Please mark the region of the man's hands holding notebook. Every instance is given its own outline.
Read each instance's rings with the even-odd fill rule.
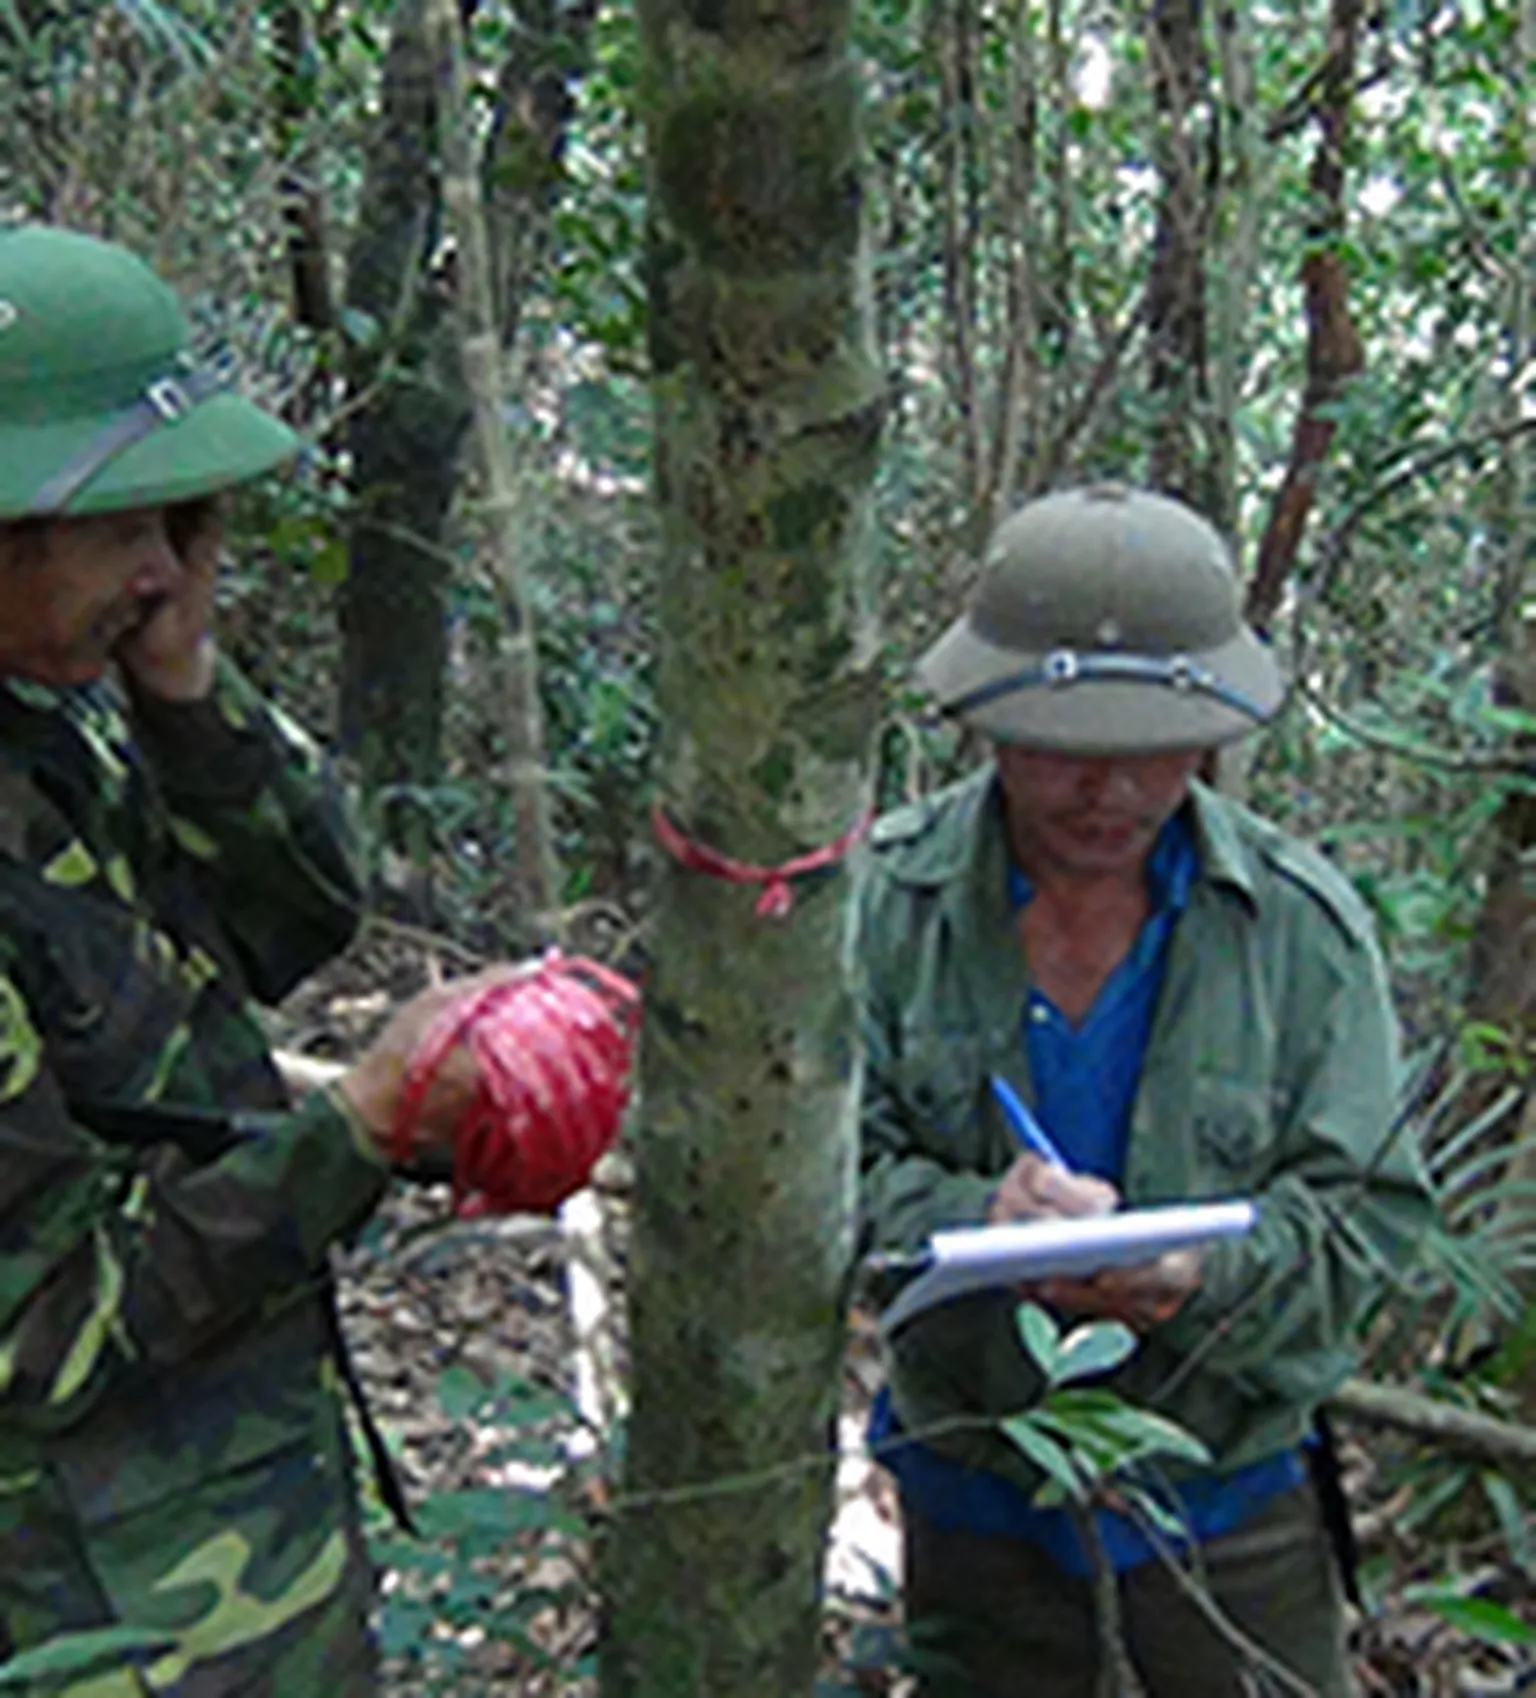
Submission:
[[[1107,1268],[1089,1277],[1053,1278],[1020,1288],[1023,1295],[1069,1315],[1119,1320],[1141,1333],[1169,1320],[1201,1283],[1202,1255],[1198,1249],[1179,1249],[1137,1266]],[[995,1190],[988,1212],[988,1224],[1041,1219],[1108,1215],[1119,1209],[1123,1200],[1115,1186],[1094,1176],[1075,1173],[1028,1150],[1017,1157]]]

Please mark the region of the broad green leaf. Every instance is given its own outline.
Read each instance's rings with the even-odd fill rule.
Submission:
[[[1054,1394],[1040,1414],[1063,1432],[1081,1431],[1083,1435],[1120,1448],[1125,1461],[1156,1455],[1207,1467],[1213,1459],[1202,1441],[1162,1415],[1128,1405],[1111,1394],[1088,1391],[1066,1391]]]
[[[1433,1613],[1462,1632],[1484,1643],[1509,1645],[1536,1646],[1536,1629],[1503,1605],[1489,1599],[1465,1596],[1449,1586],[1429,1584],[1404,1588],[1404,1598]]]
[[[1512,1558],[1528,1578],[1536,1572],[1536,1546],[1533,1541],[1526,1508],[1515,1488],[1507,1478],[1491,1470],[1482,1472],[1481,1482],[1485,1496],[1496,1514]]]
[[[1007,1417],[1001,1424],[1005,1434],[1025,1456],[1074,1500],[1082,1498],[1091,1480],[1079,1467],[1066,1448],[1041,1429],[1033,1415]]]
[[[1095,1321],[1077,1327],[1062,1339],[1055,1360],[1054,1384],[1061,1385],[1109,1373],[1129,1359],[1138,1347],[1138,1338],[1131,1328],[1118,1321]]]
[[[1025,1302],[1016,1309],[1016,1323],[1023,1345],[1050,1383],[1055,1384],[1059,1334],[1058,1325],[1038,1304]]]
[[[444,1413],[456,1422],[466,1421],[484,1409],[492,1401],[493,1391],[477,1373],[461,1365],[454,1365],[444,1370],[437,1380],[437,1396]]]

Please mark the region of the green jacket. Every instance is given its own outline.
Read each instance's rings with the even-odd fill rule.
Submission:
[[[1203,1285],[1172,1321],[1147,1334],[1134,1358],[1107,1383],[1130,1401],[1159,1410],[1201,1437],[1224,1470],[1293,1446],[1354,1363],[1353,1328],[1386,1270],[1404,1264],[1431,1215],[1431,1198],[1416,1153],[1391,1131],[1398,1053],[1388,990],[1368,915],[1344,879],[1315,852],[1245,810],[1197,787],[1190,803],[1202,867],[1171,939],[1164,981],[1132,1117],[1123,1190],[1128,1205],[1249,1195],[1261,1205],[1257,1229],[1207,1252]],[[998,791],[991,769],[877,823],[858,913],[867,1075],[863,1109],[861,1215],[865,1250],[916,1251],[934,1229],[982,1222],[992,1189],[1019,1151],[985,1083],[995,1069],[1032,1099],[1022,1028],[1028,978],[1006,887],[1007,850]],[[893,1397],[904,1428],[916,1434],[960,1416],[962,1430],[929,1441],[958,1460],[1004,1474],[1030,1489],[1039,1479],[997,1429],[995,1418],[1029,1407],[1040,1380],[1016,1340],[1011,1297],[988,1292],[927,1311],[891,1339]]]
[[[386,1168],[327,1095],[289,1109],[251,1000],[278,999],[351,936],[360,905],[340,804],[312,747],[222,661],[212,699],[198,705],[126,704],[103,686],[59,692],[11,680],[0,686],[0,1652],[111,1623],[143,1629],[151,1641],[136,1675],[122,1665],[59,1690],[100,1698],[155,1692],[186,1698],[229,1692],[346,1698],[371,1690],[365,1620],[370,1594],[329,1333],[327,1249],[366,1218],[386,1186]],[[201,1113],[219,1135],[210,1147],[185,1135]]]

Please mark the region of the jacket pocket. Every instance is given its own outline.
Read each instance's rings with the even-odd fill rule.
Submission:
[[[27,943],[18,973],[30,1011],[45,1041],[49,1066],[69,1099],[113,1099],[129,1095],[147,1078],[189,1017],[197,1000],[198,988],[182,968],[176,947],[167,936],[125,907],[93,893],[74,893],[71,905],[55,900],[52,892],[40,887],[38,908],[24,934]]]
[[[974,1142],[978,1106],[986,1075],[981,1046],[975,1035],[965,1032],[937,1032],[926,1028],[904,1032],[902,1057],[893,1070],[893,1082],[906,1108],[936,1141],[951,1142],[967,1134],[966,1143]]]
[[[1230,1076],[1202,1074],[1195,1079],[1190,1104],[1190,1132],[1201,1171],[1211,1179],[1213,1192],[1251,1184],[1266,1175],[1272,1163],[1277,1131],[1269,1089],[1262,1085]]]

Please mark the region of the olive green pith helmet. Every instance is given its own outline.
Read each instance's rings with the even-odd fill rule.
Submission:
[[[53,227],[25,225],[0,231],[0,522],[29,517],[87,515],[189,500],[252,478],[292,456],[302,445],[293,432],[234,391],[231,361],[196,362],[189,353],[190,331],[174,292],[135,256],[117,245]]]
[[[1075,754],[1145,753],[1211,747],[1240,738],[1270,719],[1285,695],[1275,658],[1242,620],[1237,579],[1226,547],[1210,524],[1174,499],[1113,484],[1099,484],[1030,501],[996,529],[986,551],[983,574],[965,612],[919,660],[915,675],[946,713],[998,741]]]

